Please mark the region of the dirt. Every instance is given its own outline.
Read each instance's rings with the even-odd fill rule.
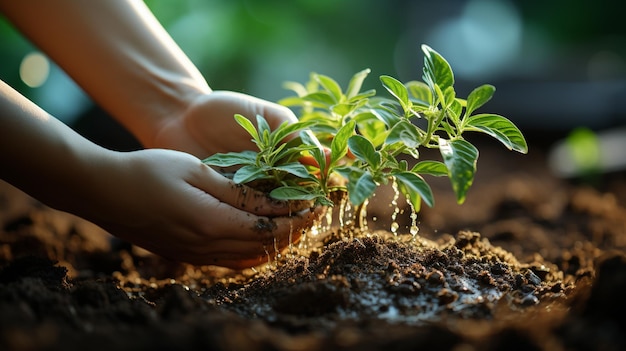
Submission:
[[[167,261],[108,235],[99,228],[74,216],[52,210],[8,185],[0,183],[0,350],[125,350],[148,349],[275,350],[626,350],[626,255],[626,176],[622,171],[600,176],[589,181],[556,179],[548,170],[541,136],[531,140],[531,154],[515,155],[490,142],[481,143],[477,177],[465,204],[457,205],[445,179],[430,179],[437,200],[434,208],[423,208],[418,217],[419,235],[408,234],[409,212],[399,214],[400,236],[390,233],[390,194],[382,192],[371,199],[367,231],[334,228],[305,255],[297,247],[274,259],[266,267],[236,272],[213,266],[199,267]]]

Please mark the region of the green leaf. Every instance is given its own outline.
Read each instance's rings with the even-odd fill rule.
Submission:
[[[445,164],[437,161],[430,161],[422,161],[416,164],[411,170],[411,172],[421,174],[426,174],[434,176],[448,176],[448,170]]]
[[[294,92],[300,97],[305,95],[308,93],[306,88],[303,84],[296,82],[290,81],[288,81],[283,83],[283,88]]]
[[[375,89],[371,89],[369,90],[368,90],[359,94],[357,94],[349,98],[347,101],[351,103],[359,101],[376,95],[376,91]]]
[[[434,91],[436,98],[436,103],[433,105],[440,104],[444,106],[445,106],[445,101],[446,101],[444,93],[440,86],[435,84],[434,87]]]
[[[462,111],[463,107],[461,101],[460,103],[460,99],[454,99],[454,100],[447,109],[448,114],[454,121],[456,126],[457,125],[459,124],[460,118]]]
[[[357,123],[357,127],[358,127],[362,124],[372,122],[377,122],[383,124],[379,119],[372,111],[372,110],[368,108],[369,109],[364,109],[360,111],[352,117]]]
[[[338,124],[331,121],[327,120],[321,123],[324,123],[322,124],[317,124],[313,126],[311,126],[310,131],[311,131],[316,135],[320,136],[321,137],[328,135],[333,135],[337,130],[336,124]],[[330,123],[325,123],[328,122]]]
[[[346,93],[347,98],[350,99],[354,97],[359,93],[363,83],[364,79],[368,76],[371,71],[369,68],[367,68],[355,74],[351,79],[348,86]]]
[[[349,191],[351,185],[356,183],[357,181],[364,172],[364,170],[354,166],[350,165],[351,166],[341,166],[334,169],[335,172],[343,177],[348,181],[347,186]]]
[[[340,159],[344,157],[347,153],[348,139],[354,134],[356,122],[352,120],[342,126],[334,137],[331,143],[331,165],[335,163]]]
[[[476,170],[476,164],[478,157],[478,150],[471,144],[464,140],[455,140],[449,141],[443,138],[439,138],[439,148],[445,164],[448,170],[448,175],[457,198],[457,203],[462,204],[465,200],[466,194],[472,184]]]
[[[221,167],[228,167],[238,165],[256,164],[257,153],[253,151],[246,150],[238,153],[234,152],[226,153],[217,153],[206,158],[202,162],[209,165]]]
[[[324,89],[328,91],[334,99],[335,103],[341,102],[343,94],[341,88],[337,82],[331,78],[327,76],[319,74],[316,74],[316,79]]]
[[[406,86],[409,94],[409,98],[415,103],[420,105],[427,106],[431,105],[433,102],[432,92],[429,87],[425,83],[417,81],[411,81],[407,83],[406,82]]]
[[[306,188],[294,186],[284,186],[273,189],[270,193],[270,196],[275,199],[288,201],[291,200],[302,200],[307,201],[314,200],[318,198],[319,194],[312,192]]]
[[[258,144],[260,141],[258,132],[253,123],[248,119],[242,115],[238,114],[237,113],[234,117],[237,123],[243,127],[252,137],[254,141]]]
[[[300,178],[306,178],[310,175],[307,169],[303,164],[297,162],[293,162],[291,163],[274,166],[271,168],[273,169],[281,171],[286,172]]]
[[[356,103],[339,103],[332,106],[331,109],[332,112],[340,116],[345,116],[351,113],[357,108],[358,108],[360,104]]]
[[[301,140],[306,144],[314,147],[309,151],[314,158],[317,162],[321,169],[326,169],[327,165],[326,164],[326,159],[324,151],[324,146],[320,142],[316,136],[309,130],[305,130],[300,133]]]
[[[471,116],[464,121],[464,129],[469,130],[479,131],[490,135],[498,140],[510,150],[514,150],[524,154],[528,152],[528,147],[525,139],[520,130],[508,119],[502,116],[494,114],[480,114]]]
[[[271,129],[269,125],[265,119],[262,115],[257,115],[256,118],[258,127],[259,135],[262,135],[264,139],[270,135],[271,133]]]
[[[408,171],[408,162],[405,160],[400,160],[397,164],[396,168],[401,171]]]
[[[314,103],[318,103],[314,106],[324,108],[331,106],[337,103],[334,97],[329,92],[323,91],[318,91],[320,92],[315,92],[308,94],[303,97],[304,100]]]
[[[409,101],[409,97],[407,89],[401,82],[390,76],[384,76],[380,76],[380,80],[387,91],[388,90],[398,101],[402,107],[403,111],[408,111],[411,107],[411,102]]]
[[[434,207],[434,197],[432,191],[430,187],[422,177],[414,173],[410,172],[398,172],[393,174],[393,175],[398,183],[403,185],[407,192],[407,196],[409,200],[414,201],[420,198],[430,207]],[[419,203],[413,203],[414,208],[419,209],[421,204]],[[414,193],[419,194],[419,197],[416,197]]]
[[[380,166],[381,158],[380,153],[376,151],[374,147],[370,141],[364,137],[360,135],[352,135],[348,140],[348,144],[349,148],[356,157],[363,162],[368,164],[372,169],[376,170]]]
[[[371,197],[374,193],[377,185],[369,172],[364,172],[358,179],[355,183],[349,184],[349,189],[348,193],[350,202],[354,205],[357,206],[363,203],[367,199]]]
[[[318,122],[312,120],[310,121],[300,121],[292,123],[287,122],[283,122],[273,133],[274,144],[282,141],[286,137],[294,133],[303,129],[309,128]]]
[[[292,97],[288,97],[278,100],[278,104],[288,107],[298,106],[302,106],[306,104],[307,102],[303,98],[295,96],[290,96]]]
[[[240,184],[247,183],[256,180],[269,178],[266,173],[267,169],[253,165],[247,165],[238,169],[235,173],[233,179],[234,183]]]
[[[339,128],[336,126],[340,123],[339,119],[334,119],[328,112],[318,111],[317,110],[312,112],[305,114],[299,117],[299,120],[303,122],[305,121],[307,122],[312,121],[316,123],[309,127],[310,129],[325,128],[332,125],[332,130],[335,131]],[[328,107],[324,108],[328,110]]]
[[[314,148],[314,146],[303,143],[302,139],[299,136],[282,145],[286,146],[275,156],[278,163],[280,164],[289,163],[301,157],[303,151],[308,151]]]
[[[445,104],[442,104],[447,108],[455,102],[456,94],[454,87],[450,86],[444,90],[444,96]]]
[[[384,142],[388,134],[384,122],[377,119],[373,119],[362,123],[358,123],[358,128],[362,135],[366,138],[371,141],[375,148],[376,147],[381,146]]]
[[[467,105],[465,115],[466,117],[471,115],[474,111],[482,106],[491,99],[495,91],[495,87],[491,85],[485,84],[473,90],[469,95],[467,99]]]
[[[434,85],[438,85],[444,92],[446,88],[454,85],[454,76],[451,68],[448,62],[437,52],[428,46],[423,44],[421,47],[424,54],[424,79],[429,86],[434,90]]]
[[[388,128],[390,128],[397,124],[401,119],[401,117],[396,114],[388,109],[380,107],[378,108],[372,109],[371,111],[379,120],[383,121]]]
[[[386,144],[392,144],[398,142],[402,142],[408,147],[413,149],[418,148],[421,144],[423,138],[420,132],[418,127],[406,120],[401,120],[392,127],[386,140]]]

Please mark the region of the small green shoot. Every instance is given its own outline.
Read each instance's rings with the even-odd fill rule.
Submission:
[[[529,150],[521,131],[508,119],[497,114],[474,113],[491,99],[495,91],[493,85],[483,85],[475,89],[464,99],[456,96],[453,72],[448,62],[438,53],[426,45],[421,45],[424,53],[423,81],[402,82],[390,76],[382,75],[379,80],[389,96],[377,96],[375,90],[361,91],[362,84],[370,72],[369,68],[359,72],[352,77],[345,92],[331,77],[313,73],[308,84],[289,82],[285,86],[297,94],[279,101],[283,105],[299,110],[299,122],[289,125],[284,124],[272,132],[263,117],[257,116],[257,126],[241,115],[235,116],[236,120],[251,136],[259,150],[238,153],[216,154],[203,161],[209,165],[221,167],[239,166],[232,179],[239,184],[262,180],[274,182],[270,197],[286,200],[311,200],[323,205],[333,205],[329,195],[334,191],[346,191],[351,204],[360,206],[374,194],[379,185],[395,182],[415,211],[419,211],[422,200],[427,206],[434,206],[434,196],[423,175],[449,177],[458,202],[463,203],[474,179],[479,152],[475,146],[463,138],[464,132],[480,132],[492,136],[510,150],[525,153]],[[420,160],[420,148],[439,148],[441,160]],[[295,133],[300,135],[286,142],[285,138]]]

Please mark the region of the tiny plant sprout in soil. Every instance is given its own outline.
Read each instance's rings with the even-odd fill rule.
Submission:
[[[309,82],[285,85],[294,94],[279,102],[296,110],[300,121],[271,130],[263,116],[233,116],[257,146],[257,150],[213,155],[203,161],[237,182],[263,190],[270,198],[292,202],[294,215],[304,207],[323,206],[327,214],[282,253],[267,247],[267,264],[241,271],[171,262],[116,239],[89,223],[46,207],[3,182],[0,189],[0,350],[135,350],[140,349],[281,350],[626,350],[626,304],[623,297],[626,285],[626,180],[623,173],[604,174],[602,187],[554,177],[547,170],[543,136],[531,135],[528,142],[539,146],[527,155],[527,140],[511,121],[497,114],[482,112],[496,90],[492,85],[480,85],[463,98],[457,96],[453,72],[447,61],[430,47],[424,46],[423,80],[404,83],[390,76],[380,76],[381,92],[360,90],[371,71],[357,72],[344,88],[330,77],[313,73]]]

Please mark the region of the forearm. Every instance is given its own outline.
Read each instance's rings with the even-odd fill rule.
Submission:
[[[201,74],[153,16],[143,2],[130,0],[95,0],[91,1],[75,0],[0,0],[0,10],[29,38],[65,70],[92,98],[125,126],[146,146],[151,146],[155,134],[164,122],[184,112],[187,105],[199,95],[209,93],[210,89]]]
[[[0,177],[36,198],[53,207],[75,213],[78,196],[88,196],[88,183],[96,180],[93,165],[101,165],[103,159],[113,158],[116,153],[102,148],[90,142],[36,106],[0,80],[0,125],[2,125],[2,136],[0,140]]]

